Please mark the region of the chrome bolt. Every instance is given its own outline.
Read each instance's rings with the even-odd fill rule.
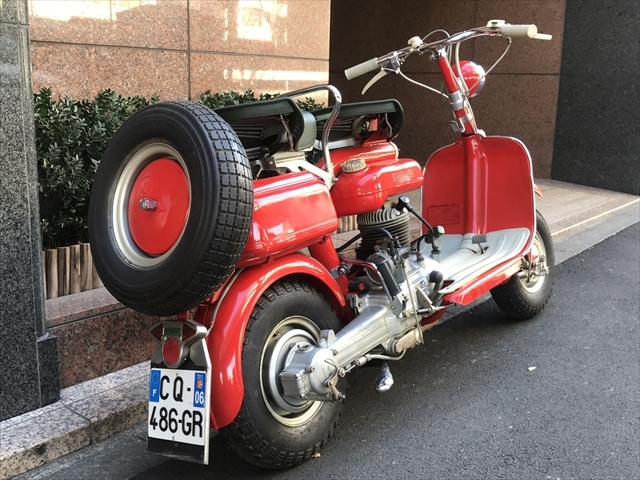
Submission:
[[[156,210],[158,206],[158,202],[156,200],[148,198],[142,198],[139,203],[140,208],[145,211],[154,211]]]

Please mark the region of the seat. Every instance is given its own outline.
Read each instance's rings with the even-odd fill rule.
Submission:
[[[287,150],[303,151],[312,147],[315,140],[316,124],[315,117],[308,112],[301,111],[295,101],[287,97],[279,97],[274,99],[224,107],[215,110],[217,114],[227,121],[238,135],[250,158],[252,151],[263,151],[265,147],[271,151],[277,151],[285,146]]]
[[[330,141],[340,140],[358,135],[363,135],[367,136],[373,133],[369,128],[371,120],[377,120],[377,130],[382,138],[390,140],[396,137],[403,124],[404,114],[401,104],[395,99],[342,104],[337,118],[331,130],[329,138]],[[331,107],[312,112],[315,117],[317,125],[316,139],[321,140],[323,128],[332,111]]]

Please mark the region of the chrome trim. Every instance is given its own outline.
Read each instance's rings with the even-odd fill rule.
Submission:
[[[341,94],[336,87],[327,84],[309,87],[291,92],[285,93],[279,96],[286,97],[295,97],[322,90],[327,90],[333,95],[335,102],[331,114],[325,124],[322,135],[322,148],[325,164],[325,169],[330,175],[330,179],[331,185],[337,181],[335,177],[333,164],[330,159],[329,140],[329,134],[332,127],[339,114],[342,99]]]
[[[136,267],[141,268],[151,267],[159,264],[168,258],[180,242],[189,219],[192,200],[191,183],[189,173],[184,160],[178,151],[170,145],[158,141],[154,141],[143,146],[133,153],[122,170],[116,183],[113,201],[110,214],[114,239],[120,254],[130,263]],[[177,162],[181,167],[186,178],[189,191],[189,207],[182,231],[173,246],[166,253],[159,255],[152,255],[145,252],[137,245],[130,231],[128,210],[131,192],[138,177],[144,168],[154,161],[161,158],[169,158]]]

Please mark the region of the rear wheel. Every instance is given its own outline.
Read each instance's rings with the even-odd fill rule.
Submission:
[[[551,295],[555,272],[555,259],[551,235],[545,220],[538,211],[536,217],[536,231],[530,252],[525,256],[523,269],[506,283],[491,290],[492,295],[497,305],[508,315],[516,319],[528,319],[539,313],[545,306]]]
[[[234,422],[221,430],[231,448],[246,461],[265,468],[287,468],[298,464],[310,458],[320,449],[336,425],[344,403],[298,400],[283,395],[278,375],[282,369],[292,345],[298,342],[317,344],[322,329],[338,330],[341,325],[331,306],[315,289],[297,280],[285,280],[271,286],[261,298],[254,309],[245,333],[242,357],[244,397],[240,412]],[[338,384],[338,388],[343,392],[347,384],[343,378]]]
[[[253,207],[253,188],[248,160],[237,135],[216,113],[204,106],[186,101],[157,103],[145,108],[130,117],[111,140],[103,156],[94,181],[89,212],[90,242],[96,269],[106,287],[122,304],[139,311],[154,315],[171,315],[193,308],[219,287],[234,269],[247,241]]]

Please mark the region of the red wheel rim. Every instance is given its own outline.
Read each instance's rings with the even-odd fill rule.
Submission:
[[[146,254],[157,256],[165,254],[175,245],[184,230],[188,216],[190,203],[189,183],[182,166],[176,161],[166,158],[162,158],[153,161],[144,168],[137,177],[131,190],[128,207],[128,220],[130,233],[137,246]]]

